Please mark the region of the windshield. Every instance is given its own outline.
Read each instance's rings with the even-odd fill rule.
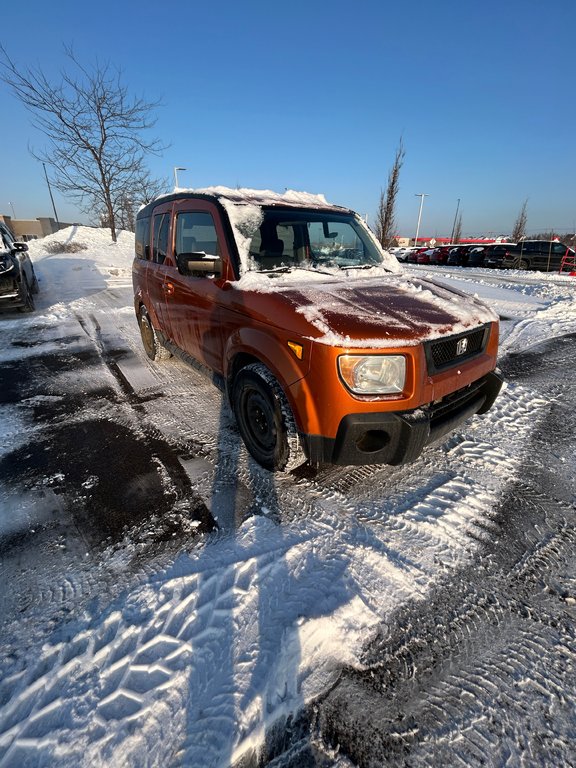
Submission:
[[[328,211],[303,211],[271,209],[264,209],[262,222],[254,234],[250,244],[250,268],[254,271],[288,270],[292,268],[319,269],[323,267],[350,268],[364,268],[382,265],[382,256],[366,231],[353,215],[333,213]]]

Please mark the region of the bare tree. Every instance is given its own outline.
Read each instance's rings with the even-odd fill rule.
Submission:
[[[52,167],[53,185],[86,212],[103,212],[111,230],[112,240],[116,241],[116,221],[123,200],[133,197],[133,191],[141,186],[144,180],[151,181],[143,160],[148,153],[158,153],[163,149],[157,139],[145,139],[145,134],[156,122],[150,116],[158,103],[130,97],[121,80],[121,72],[113,69],[109,63],[88,68],[80,63],[71,48],[64,48],[72,67],[69,72],[62,72],[59,82],[50,82],[40,68],[19,68],[10,58],[4,48],[0,45],[0,77],[33,115],[32,124],[48,138],[48,145],[38,153],[31,150],[34,157]]]
[[[383,248],[391,247],[395,242],[395,210],[396,200],[399,188],[399,177],[405,154],[402,138],[400,138],[393,165],[389,173],[386,191],[381,190],[379,205],[376,220],[376,235]]]
[[[452,241],[454,244],[458,244],[462,236],[462,213],[460,213],[457,218],[454,228],[453,238]]]
[[[142,177],[135,180],[131,179],[129,184],[124,188],[120,187],[116,190],[112,200],[113,208],[115,215],[115,224],[117,228],[131,231],[135,231],[135,216],[139,206],[146,204],[161,194],[169,191],[169,183],[167,179],[160,180],[151,178],[146,172]],[[102,207],[98,219],[100,226],[110,228],[110,221],[107,209]]]
[[[523,203],[513,228],[510,241],[518,243],[521,239],[525,237],[527,220],[527,206],[528,198]]]

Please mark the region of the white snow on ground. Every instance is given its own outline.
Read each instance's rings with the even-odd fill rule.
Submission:
[[[548,403],[524,387],[506,384],[492,412],[467,424],[441,446],[431,446],[423,457],[408,468],[351,468],[329,471],[319,479],[272,477],[219,440],[219,425],[231,421],[216,389],[199,374],[178,361],[152,365],[142,354],[131,302],[132,235],[122,232],[118,244],[110,244],[105,231],[78,227],[30,245],[41,288],[35,314],[0,318],[4,336],[40,333],[37,347],[2,347],[0,360],[7,361],[62,348],[62,328],[87,342],[79,323],[98,322],[102,339],[116,337],[135,351],[122,370],[137,394],[165,389],[171,396],[149,401],[144,417],[167,437],[188,437],[207,446],[204,459],[183,459],[194,488],[220,522],[221,529],[135,567],[141,548],[129,538],[95,558],[43,558],[13,586],[3,578],[6,610],[0,632],[3,678],[0,682],[0,766],[41,765],[78,766],[227,766],[263,741],[266,727],[327,689],[336,680],[342,663],[361,667],[361,651],[373,633],[404,600],[425,599],[437,578],[469,561],[481,536],[490,536],[492,515],[503,489],[520,465],[524,441]],[[576,332],[576,279],[531,275],[528,286],[522,273],[460,272],[418,270],[481,297],[506,318],[502,325],[502,346],[505,351],[521,350],[552,336]],[[0,502],[0,532],[4,535],[41,526],[48,507],[32,494]],[[17,403],[3,408],[0,458],[33,438],[35,427],[24,423]],[[82,389],[82,370],[55,375],[60,398]],[[81,252],[48,254],[45,248],[55,241],[86,244]],[[14,588],[39,591],[24,608],[8,596]],[[58,603],[41,599],[45,593],[59,596],[66,614],[54,616]],[[1,562],[5,577],[12,567],[8,556]],[[43,498],[54,498],[47,477]],[[252,502],[243,505],[242,495],[252,489]]]

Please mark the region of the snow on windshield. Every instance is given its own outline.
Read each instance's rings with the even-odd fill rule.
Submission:
[[[382,248],[375,237],[359,216],[339,216],[323,196],[289,190],[282,194],[270,191],[243,189],[233,190],[223,187],[213,187],[194,191],[200,193],[216,195],[228,214],[239,252],[242,275],[253,269],[275,268],[282,265],[295,266],[294,259],[328,267],[383,266],[386,270],[398,273],[401,269],[396,259]],[[261,206],[283,205],[294,206],[293,212],[283,212],[282,217],[278,211],[266,215]],[[250,254],[250,245],[257,241],[258,252]],[[308,210],[310,221],[306,222],[306,213],[295,206]],[[309,229],[305,236],[299,234],[306,225]],[[301,219],[300,229],[291,219]],[[269,221],[268,231],[264,231],[261,226]],[[266,238],[273,248],[267,252]],[[266,254],[259,259],[261,251]]]

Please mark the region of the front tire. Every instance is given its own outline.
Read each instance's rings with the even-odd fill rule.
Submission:
[[[234,381],[232,395],[232,403],[241,436],[252,457],[264,468],[271,471],[289,471],[299,466],[307,460],[302,449],[291,409],[279,384],[272,374],[263,364],[253,363],[240,370]]]
[[[35,307],[31,289],[28,283],[26,276],[22,274],[20,289],[23,305],[19,310],[24,313],[29,313],[34,311]]]
[[[172,355],[159,341],[155,330],[152,324],[146,308],[141,306],[138,316],[138,320],[142,341],[146,354],[152,361],[156,361],[169,359]]]
[[[529,269],[529,264],[527,260],[522,258],[518,258],[514,261],[513,268],[524,271]]]

